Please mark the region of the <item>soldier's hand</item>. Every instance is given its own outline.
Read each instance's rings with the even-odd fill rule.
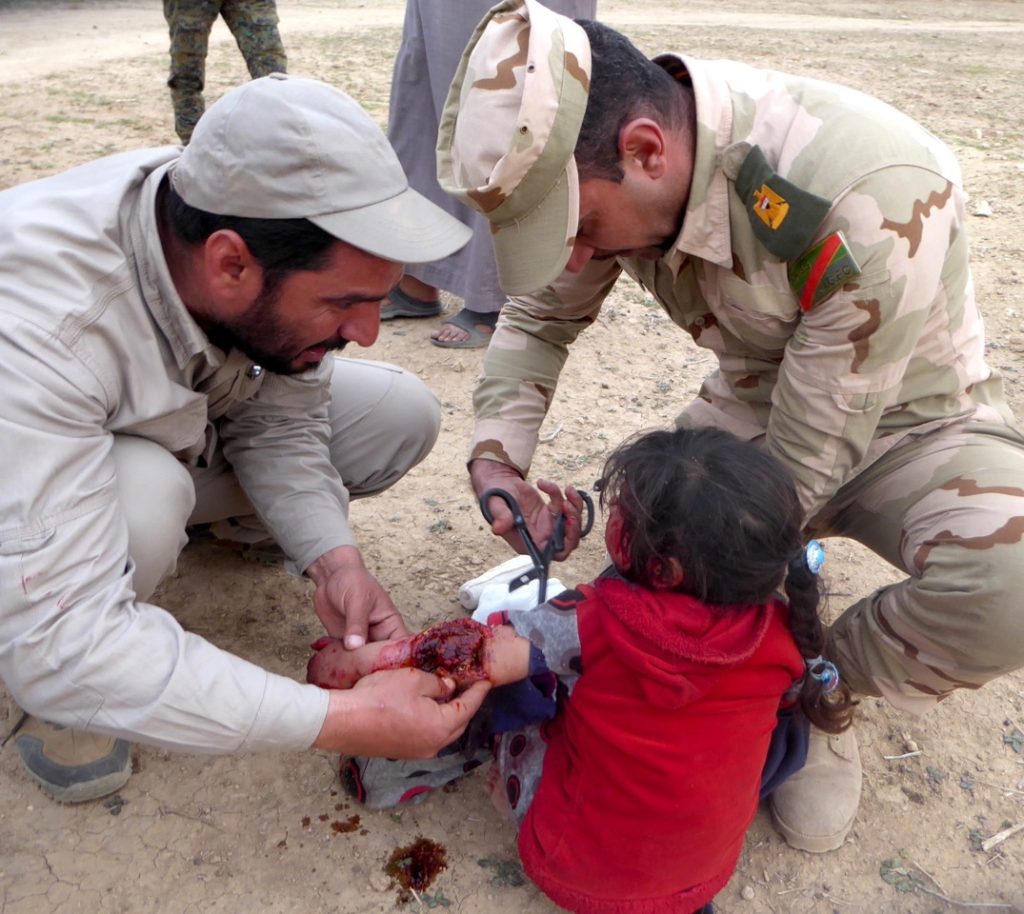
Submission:
[[[575,488],[568,486],[564,492],[556,483],[546,480],[538,480],[536,487],[521,478],[515,469],[495,461],[477,459],[470,464],[470,474],[474,490],[478,496],[489,488],[501,488],[513,496],[518,504],[530,534],[539,549],[545,548],[554,531],[558,516],[564,513],[566,517],[564,547],[553,556],[558,561],[565,559],[579,543],[583,502]],[[513,514],[505,502],[497,497],[491,497],[488,506],[493,518],[491,532],[505,539],[514,550],[520,553],[527,552],[521,536],[514,526]]]

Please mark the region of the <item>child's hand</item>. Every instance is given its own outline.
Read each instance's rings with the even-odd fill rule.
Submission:
[[[310,646],[316,652],[307,664],[307,682],[328,689],[350,689],[363,677],[378,669],[393,669],[403,666],[409,666],[411,635],[394,641],[372,642],[356,649],[347,649],[342,639],[327,636],[319,639]]]
[[[342,639],[327,637],[321,638],[311,646],[315,653],[307,665],[307,681],[323,688],[350,689],[363,677],[377,671],[412,667],[452,679],[459,691],[478,681],[488,680],[495,685],[516,681],[528,675],[529,642],[518,636],[510,626],[489,627],[467,619],[455,619],[439,624],[418,634],[387,642],[374,642],[353,650],[345,648]]]
[[[483,666],[490,682],[495,685],[504,685],[524,679],[529,675],[530,642],[525,638],[517,634],[511,625],[505,624],[491,627],[492,636],[485,642]]]

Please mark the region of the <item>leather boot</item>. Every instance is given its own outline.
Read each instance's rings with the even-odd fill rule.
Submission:
[[[855,736],[852,728],[838,735],[831,735],[811,726],[807,761],[804,767],[789,778],[771,795],[770,802],[772,817],[776,829],[793,848],[821,854],[839,848],[843,843],[854,822],[861,794],[862,770]]]
[[[30,777],[53,799],[63,803],[75,803],[98,799],[118,791],[129,779],[132,769],[130,744],[124,740],[100,734],[70,729],[29,716],[18,730],[15,739],[15,747]]]

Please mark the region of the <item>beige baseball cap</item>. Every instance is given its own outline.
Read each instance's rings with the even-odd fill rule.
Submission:
[[[420,263],[444,258],[467,244],[472,230],[409,187],[405,173],[384,134],[355,100],[336,88],[319,81],[275,73],[244,84],[224,95],[201,116],[191,140],[170,173],[174,188],[188,205],[220,215],[272,219],[305,218],[335,237],[379,257],[402,263]]]
[[[533,0],[503,0],[487,14],[470,40],[450,89],[439,128],[437,151],[438,179],[443,189],[484,214],[491,221],[500,285],[508,295],[524,294],[545,286],[561,273],[571,253],[579,221],[579,184],[573,153],[587,104],[591,70],[590,44],[582,27]]]

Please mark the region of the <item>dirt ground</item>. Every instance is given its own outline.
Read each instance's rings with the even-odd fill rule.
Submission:
[[[447,869],[407,909],[435,908],[470,914],[546,914],[556,909],[517,871],[513,830],[489,807],[480,774],[412,809],[382,814],[353,808],[339,788],[335,757],[325,753],[207,758],[136,747],[136,773],[115,801],[66,808],[50,803],[26,781],[10,745],[0,755],[0,913],[54,912],[235,912],[367,914],[395,909],[397,892],[382,869],[393,851],[423,835],[447,848]],[[794,0],[693,0],[688,2],[601,0],[599,12],[651,54],[664,50],[739,59],[851,84],[893,102],[947,140],[959,154],[971,196],[974,278],[988,324],[991,363],[1004,374],[1017,414],[1024,417],[1024,265],[1024,15],[1016,0],[969,2]],[[1024,830],[993,845],[982,842],[1024,820],[1024,675],[1018,672],[971,694],[957,695],[920,720],[867,699],[857,729],[866,772],[863,804],[853,834],[841,851],[820,857],[790,850],[775,833],[763,809],[752,826],[739,870],[717,899],[722,914],[993,911],[1024,911]],[[167,42],[159,3],[136,0],[0,2],[0,187],[28,181],[105,154],[175,142],[166,80]],[[470,394],[483,354],[430,347],[428,322],[399,321],[384,325],[379,342],[364,356],[399,363],[419,373],[444,403],[444,428],[435,452],[392,492],[354,506],[353,519],[368,565],[390,589],[412,627],[456,615],[458,584],[507,557],[505,547],[487,534],[464,479],[464,449],[471,423]],[[544,432],[534,472],[589,486],[608,449],[637,427],[668,424],[712,366],[638,289],[625,281],[614,290],[598,324],[576,344]],[[190,547],[155,599],[192,631],[277,672],[301,679],[318,625],[310,607],[310,585],[220,547]],[[333,82],[360,99],[382,126],[386,120],[391,61],[400,39],[402,0],[278,0],[291,71]],[[833,612],[894,576],[889,568],[852,542],[831,540],[827,568]],[[209,58],[208,95],[214,98],[247,76],[224,26],[218,25]],[[596,536],[556,573],[566,583],[590,579],[602,563]],[[0,732],[7,732],[18,712],[0,688]]]

